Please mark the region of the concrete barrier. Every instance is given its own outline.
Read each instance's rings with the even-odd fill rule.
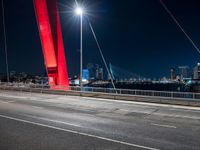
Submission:
[[[191,106],[200,107],[200,100],[191,99],[175,98],[160,97],[148,96],[129,95],[123,94],[112,94],[108,93],[92,92],[88,92],[72,91],[68,91],[52,90],[48,89],[32,88],[14,87],[1,87],[0,85],[0,90],[3,91],[16,91],[23,92],[40,93],[58,95],[63,95],[78,96],[89,97],[106,99],[119,100],[127,101],[146,102],[150,103],[169,104],[176,105]]]

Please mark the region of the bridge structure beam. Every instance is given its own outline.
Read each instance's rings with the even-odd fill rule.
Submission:
[[[58,1],[56,0],[34,0],[35,10],[35,11],[37,18],[38,25],[43,51],[45,61],[45,65],[47,70],[49,82],[51,89],[59,89],[61,88],[68,89],[69,86],[68,73],[65,54],[64,48],[64,44],[63,40],[62,33],[60,18],[59,14]]]

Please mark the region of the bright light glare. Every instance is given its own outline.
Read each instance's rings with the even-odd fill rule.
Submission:
[[[82,15],[84,11],[83,10],[81,7],[77,7],[75,11],[77,15]]]

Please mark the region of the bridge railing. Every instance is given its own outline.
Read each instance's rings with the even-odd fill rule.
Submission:
[[[82,87],[82,89],[78,86],[72,86],[68,87],[62,86],[55,86],[55,90],[58,91],[63,91],[63,93],[66,89],[69,91],[75,92],[90,93],[98,93],[112,95],[117,95],[124,96],[122,95],[131,96],[140,96],[147,97],[145,96],[152,97],[158,97],[174,99],[191,100],[200,101],[200,93],[181,92],[177,92],[159,91],[145,90],[141,90],[133,89],[135,90],[127,89],[116,89],[110,88],[90,87]],[[47,85],[33,84],[29,84],[9,83],[2,83],[1,81],[0,85],[0,89],[8,90],[12,90],[12,89],[20,91],[25,91],[30,92],[36,90],[41,92],[42,93],[45,91],[51,91],[49,86]]]

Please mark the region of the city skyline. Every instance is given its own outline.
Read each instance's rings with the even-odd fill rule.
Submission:
[[[165,11],[158,1],[154,0],[150,1],[145,0],[131,1],[122,4],[118,1],[88,1],[88,10],[94,15],[88,15],[93,25],[107,61],[126,70],[151,78],[169,75],[169,69],[174,66],[180,66],[184,65],[193,66],[198,63],[199,55],[192,46],[177,26]],[[5,3],[5,9],[6,25],[8,49],[9,71],[13,70],[36,74],[44,74],[45,70],[43,56],[32,1],[19,0],[15,1],[7,0]],[[59,0],[62,27],[65,45],[65,49],[68,60],[69,73],[71,76],[79,73],[79,28],[78,24],[79,20],[75,19],[71,13],[63,13],[63,11],[73,7],[74,1],[69,1]],[[198,15],[199,11],[198,7],[199,2],[194,0],[190,1],[179,1],[174,2],[164,1],[169,8],[180,22],[197,45],[199,45],[198,35],[200,35]],[[84,67],[89,61],[103,65],[94,40],[86,20],[84,20]],[[5,73],[5,63],[3,41],[3,34],[1,34],[0,39],[0,72]],[[1,20],[0,29],[1,33],[4,33]],[[0,13],[2,17],[2,9]]]

